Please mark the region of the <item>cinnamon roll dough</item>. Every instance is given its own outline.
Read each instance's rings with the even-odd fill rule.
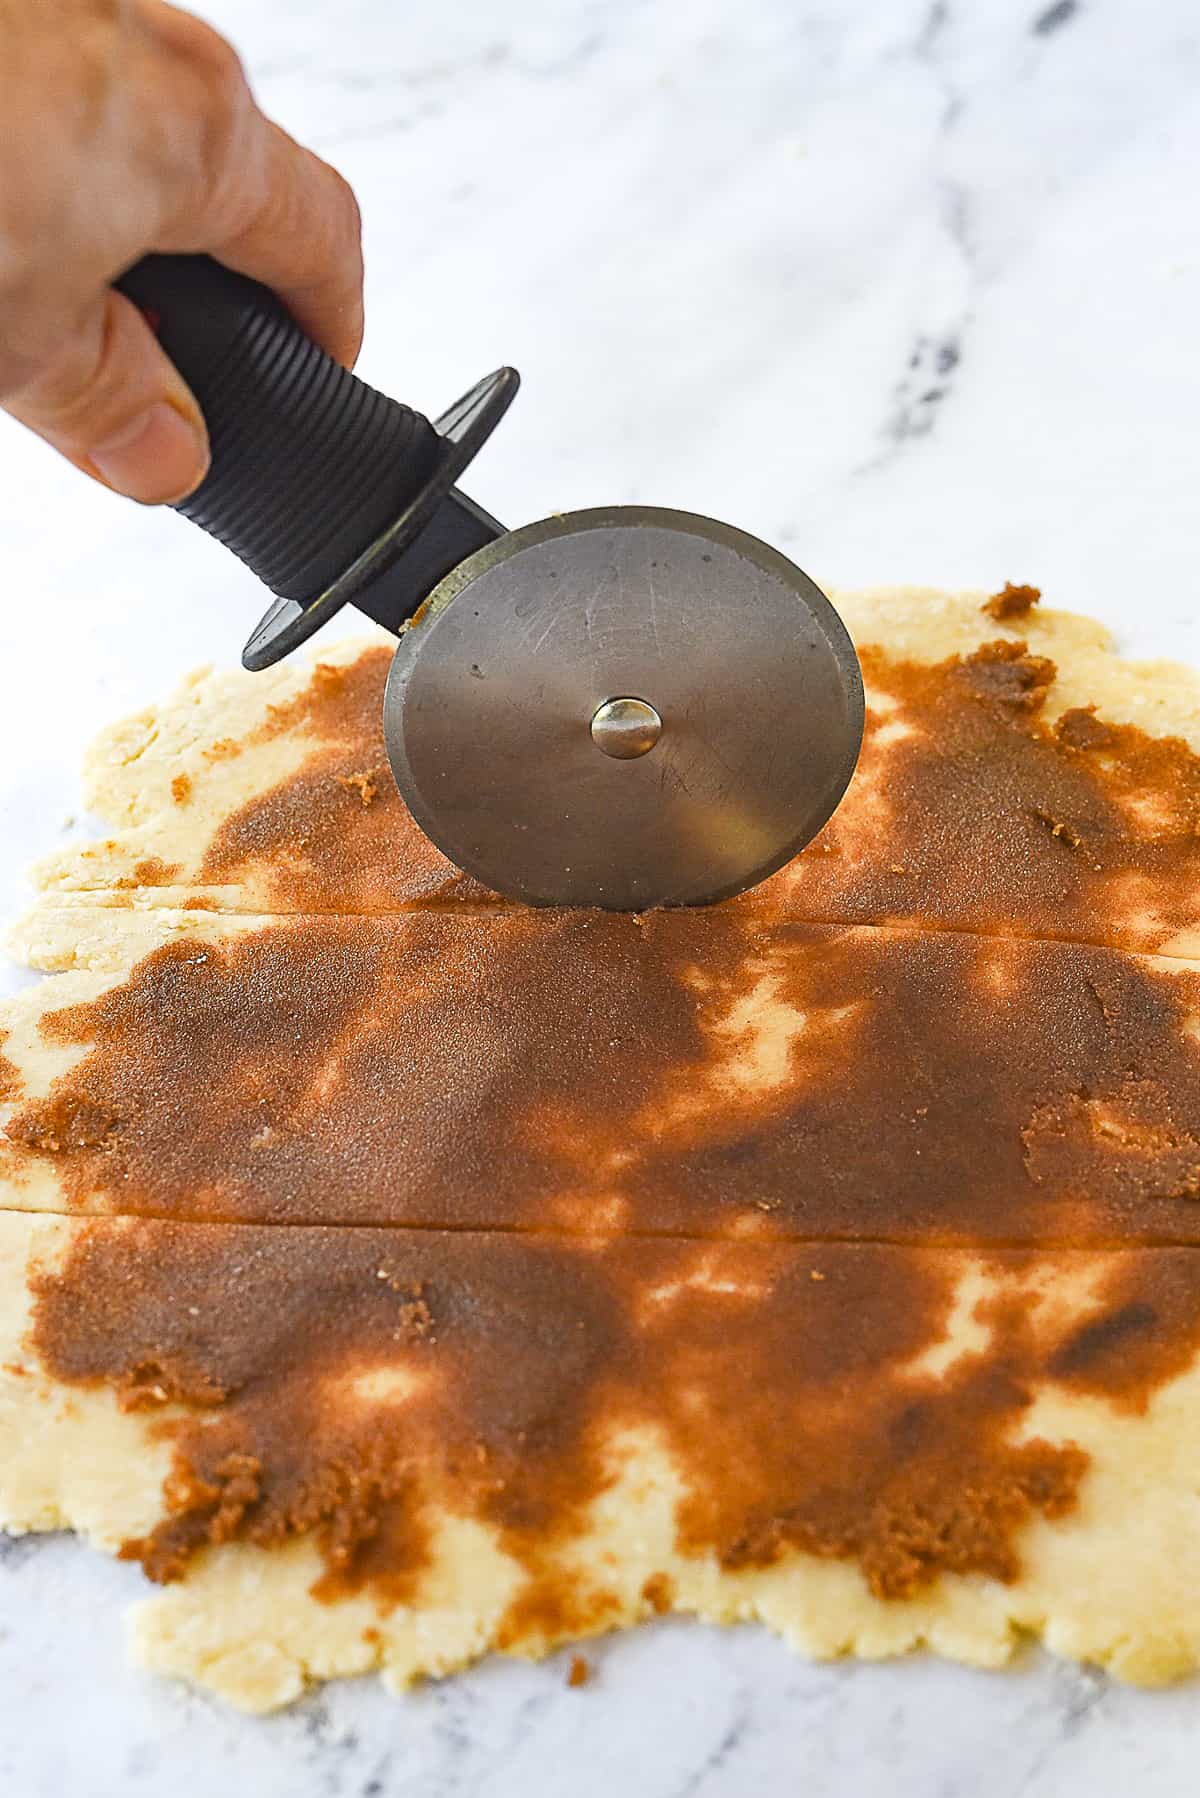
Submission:
[[[835,596],[862,654],[869,710],[862,763],[842,808],[805,854],[750,895],[711,910],[634,916],[528,911],[493,898],[447,865],[406,816],[387,774],[378,721],[388,651],[381,640],[342,646],[314,668],[192,678],[168,705],[110,730],[89,758],[87,796],[111,835],[46,861],[16,951],[53,976],[6,1003],[0,1025],[0,1516],[10,1529],[74,1528],[141,1565],[160,1590],[137,1608],[138,1654],[254,1710],[289,1702],[309,1681],[378,1667],[395,1687],[496,1650],[533,1655],[668,1608],[720,1621],[759,1617],[806,1653],[884,1655],[919,1646],[991,1666],[1028,1636],[1146,1683],[1184,1673],[1200,1656],[1200,1370],[1200,685],[1188,670],[1119,662],[1099,626],[1007,597],[906,592]]]

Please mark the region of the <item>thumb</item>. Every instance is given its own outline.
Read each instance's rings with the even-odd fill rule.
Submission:
[[[155,338],[145,318],[127,298],[105,287],[81,315],[77,315],[67,336],[4,403],[6,409],[85,472],[117,492],[148,505],[182,499],[198,485],[207,471],[209,455],[206,427],[195,398]]]

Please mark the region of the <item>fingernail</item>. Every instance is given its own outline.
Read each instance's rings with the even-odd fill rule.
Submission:
[[[207,470],[208,452],[202,435],[191,422],[166,401],[159,401],[117,432],[91,449],[88,459],[102,480],[119,492],[144,504],[165,503],[182,498],[199,484]]]

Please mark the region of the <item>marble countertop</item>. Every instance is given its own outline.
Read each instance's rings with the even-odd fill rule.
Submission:
[[[1196,552],[1200,356],[1200,19],[1182,0],[507,0],[461,0],[432,12],[370,0],[206,0],[201,10],[236,39],[268,108],[352,178],[366,215],[369,319],[363,374],[425,410],[437,410],[500,361],[522,368],[524,393],[472,476],[471,492],[507,522],[584,504],[641,500],[715,513],[774,541],[827,583],[1041,584],[1050,602],[1100,615],[1131,652],[1200,661]],[[595,1647],[593,1684],[569,1691],[562,1658],[539,1668],[497,1662],[397,1702],[366,1681],[326,1690],[282,1716],[254,1722],[128,1669],[120,1617],[142,1576],[62,1538],[0,1544],[0,1788],[18,1798],[208,1798],[235,1785],[270,1798],[441,1798],[569,1791],[573,1798],[705,1798],[753,1792],[900,1798],[1053,1798],[1194,1790],[1200,1746],[1200,1684],[1148,1695],[1036,1655],[1005,1676],[937,1664],[807,1666],[758,1629],[718,1633],[670,1622]],[[187,524],[103,496],[9,422],[0,420],[0,569],[4,583],[0,720],[0,920],[24,905],[23,867],[72,828],[80,754],[94,728],[162,693],[198,661],[233,662],[262,601],[248,575]]]

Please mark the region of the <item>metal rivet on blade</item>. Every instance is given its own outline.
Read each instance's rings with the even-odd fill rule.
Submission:
[[[618,697],[609,700],[598,707],[591,721],[591,734],[596,746],[609,756],[618,759],[633,759],[644,755],[654,747],[662,733],[662,721],[654,707],[644,700],[634,697]]]

